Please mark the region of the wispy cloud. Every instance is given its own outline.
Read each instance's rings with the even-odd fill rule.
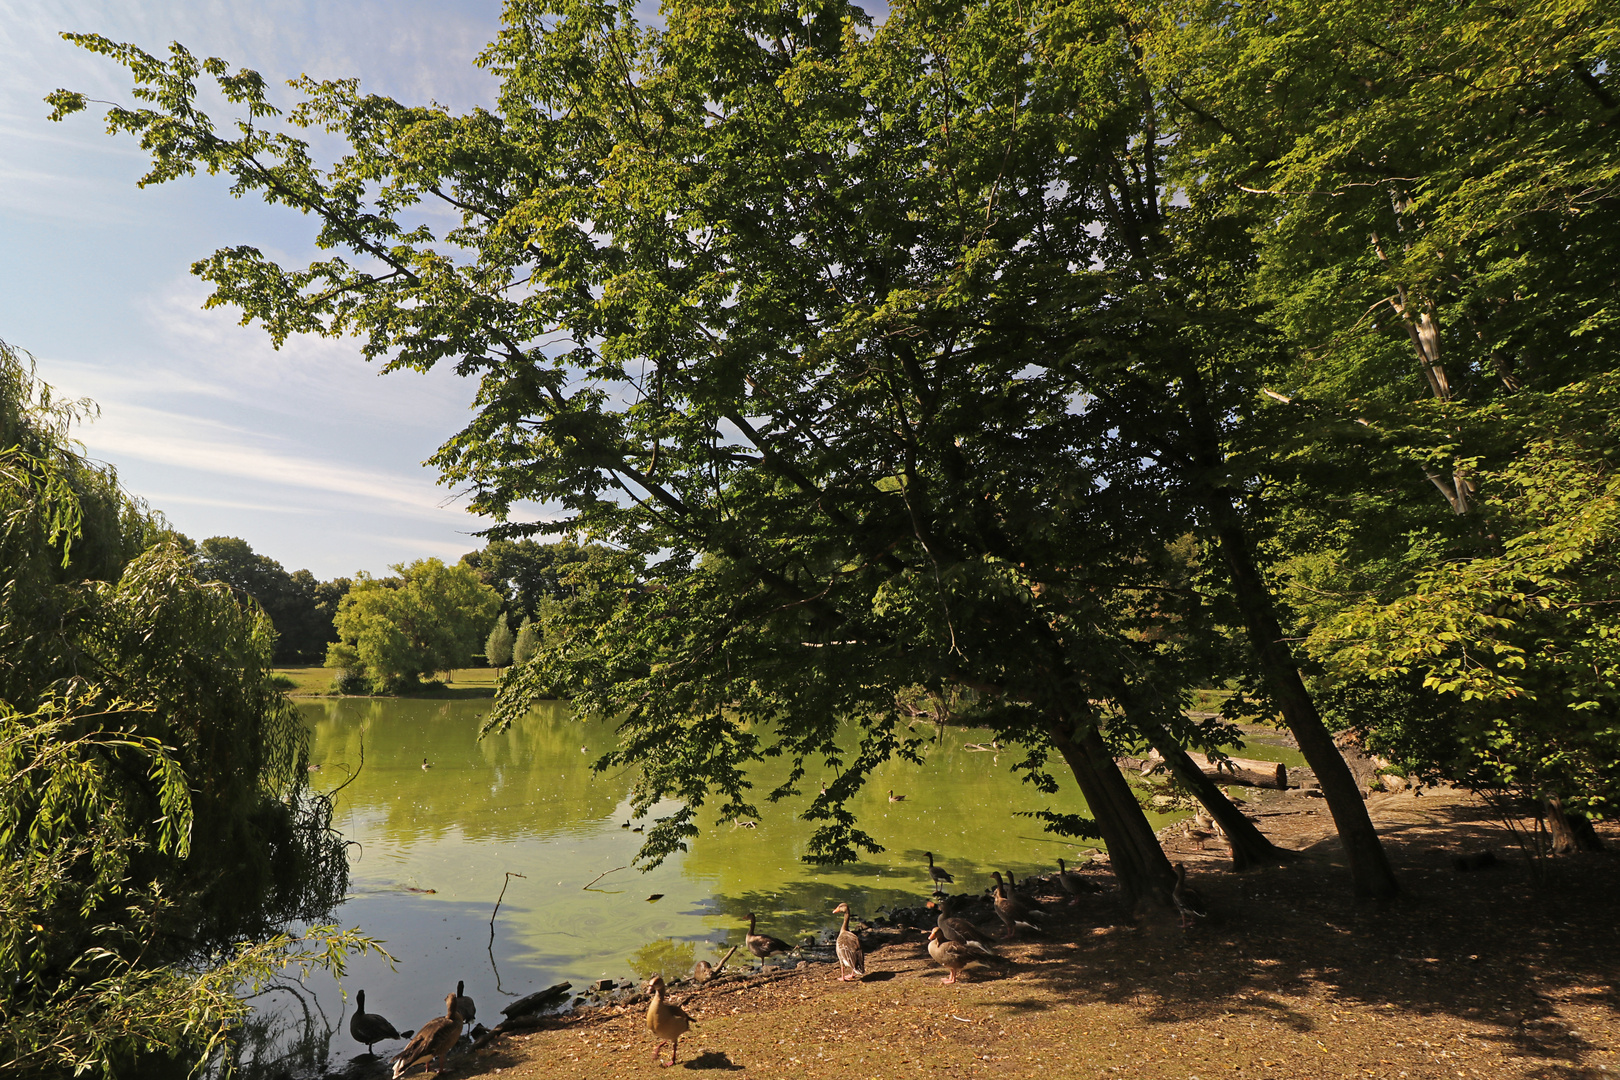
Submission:
[[[318,512],[312,508],[285,504],[257,503],[159,491],[149,491],[142,496],[153,507],[160,510],[171,505],[198,506],[278,514],[310,515]]]
[[[124,403],[113,409],[104,409],[101,418],[78,433],[90,451],[114,461],[133,458],[220,477],[258,482],[302,493],[325,493],[366,500],[390,511],[440,521],[465,514],[454,506],[454,496],[435,486],[424,469],[420,479],[287,453],[265,444],[271,441],[226,425],[179,414]]]

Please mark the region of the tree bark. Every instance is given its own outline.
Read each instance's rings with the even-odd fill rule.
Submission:
[[[1546,798],[1547,819],[1555,854],[1568,854],[1578,851],[1602,851],[1603,846],[1592,825],[1585,815],[1565,809],[1560,795],[1554,794]]]
[[[1088,724],[1082,732],[1074,733],[1064,718],[1055,718],[1047,725],[1052,742],[1071,769],[1107,847],[1111,869],[1121,889],[1126,909],[1133,914],[1155,908],[1173,910],[1174,872],[1137,799],[1124,778],[1095,727]]]

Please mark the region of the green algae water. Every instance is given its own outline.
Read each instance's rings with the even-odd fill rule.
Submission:
[[[813,826],[797,818],[825,778],[811,771],[801,785],[808,795],[772,805],[756,798],[762,816],[750,827],[707,825],[691,847],[648,873],[630,865],[643,837],[631,830],[627,775],[596,774],[589,767],[614,740],[610,723],[572,720],[563,704],[544,706],[505,733],[477,738],[489,702],[337,699],[302,706],[311,730],[312,787],[335,794],[335,826],[352,842],[350,895],[333,919],[384,940],[395,964],[371,957],[352,962],[341,983],[349,998],[364,988],[368,1007],[404,1030],[442,1013],[444,995],[463,979],[484,1023],[496,1022],[505,1003],[565,979],[579,991],[596,979],[686,975],[699,958],[713,961],[743,939],[748,911],[757,912],[762,930],[792,941],[833,924],[830,908],[846,899],[859,917],[925,900],[930,891],[925,852],[956,876],[955,892],[986,889],[991,870],[1038,873],[1056,869],[1056,858],[1083,862],[1090,849],[1045,832],[1017,810],[1085,811],[1070,777],[1057,795],[1044,795],[1009,769],[1017,755],[988,748],[988,733],[947,727],[929,747],[924,766],[892,761],[870,779],[854,810],[861,824],[886,850],[847,867],[817,868],[801,862]],[[328,1050],[336,1062],[365,1051],[346,1034],[350,1005],[329,976],[282,994],[296,999],[291,1015],[312,1016],[333,1033]],[[751,774],[758,792],[768,791],[785,774],[786,762],[770,759]],[[290,1005],[271,994],[270,1008],[286,1013]],[[756,962],[741,949],[731,964]]]

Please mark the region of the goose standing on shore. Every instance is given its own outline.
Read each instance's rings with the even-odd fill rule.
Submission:
[[[939,908],[936,925],[945,939],[990,958],[1000,958],[991,947],[991,937],[970,920],[952,915],[951,909],[957,905],[956,898],[947,897],[945,901]]]
[[[1007,938],[1013,937],[1019,927],[1039,932],[1040,928],[1029,920],[1043,918],[1042,914],[1033,911],[1025,905],[1012,897],[999,872],[991,872],[995,883],[995,891],[994,908],[1007,928]]]
[[[777,954],[787,954],[792,952],[792,946],[777,937],[756,933],[756,915],[752,912],[748,913],[749,929],[744,941],[749,951],[759,959],[762,971],[766,957]]]
[[[849,929],[851,913],[847,903],[841,902],[831,913],[836,914],[843,914],[843,923],[835,941],[835,951],[840,964],[840,981],[860,980],[866,976],[864,952],[859,937]],[[844,968],[849,969],[846,975]]]
[[[1172,899],[1180,915],[1182,928],[1186,929],[1201,919],[1208,918],[1208,909],[1201,894],[1194,888],[1188,885],[1185,864],[1177,862],[1174,867],[1176,882],[1172,892]]]
[[[392,1078],[398,1080],[416,1064],[426,1062],[430,1071],[445,1072],[445,1056],[455,1045],[460,1036],[461,1020],[455,1009],[455,994],[448,994],[445,1000],[445,1015],[433,1019],[422,1026],[402,1051],[392,1059]],[[433,1068],[432,1063],[437,1058],[437,1069]]]
[[[372,1047],[375,1042],[411,1038],[413,1031],[398,1032],[389,1020],[378,1014],[365,1012],[365,992],[362,988],[356,995],[356,1011],[350,1022],[350,1034],[357,1042],[366,1043],[368,1055],[373,1052]]]
[[[666,989],[662,976],[655,974],[646,986],[651,998],[647,1013],[648,1028],[659,1041],[654,1048],[654,1058],[662,1067],[672,1067],[676,1062],[679,1037],[687,1032],[695,1020],[680,1006],[665,1000]],[[660,1051],[665,1042],[671,1045],[671,1060],[666,1063],[661,1060]]]
[[[1058,858],[1059,873],[1058,880],[1065,893],[1071,897],[1070,904],[1079,904],[1079,897],[1083,894],[1098,891],[1095,883],[1066,868],[1064,859]]]
[[[928,950],[931,957],[947,969],[948,975],[940,981],[942,985],[956,984],[960,974],[971,961],[978,955],[960,943],[950,941],[945,938],[940,928],[937,926],[929,931]]]
[[[464,1024],[469,1026],[474,1023],[476,1016],[476,1008],[474,1000],[464,994],[465,986],[464,981],[458,980],[455,997],[455,1007]]]

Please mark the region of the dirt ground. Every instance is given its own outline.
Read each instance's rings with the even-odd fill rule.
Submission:
[[[1274,1078],[1529,1078],[1551,1080],[1620,1076],[1620,828],[1601,828],[1608,852],[1560,858],[1536,870],[1485,806],[1462,792],[1374,795],[1369,802],[1406,893],[1388,904],[1354,904],[1325,803],[1303,794],[1278,794],[1248,806],[1270,837],[1306,857],[1281,867],[1234,875],[1214,840],[1186,834],[1168,841],[1210,906],[1210,919],[1185,931],[1176,924],[1128,926],[1109,890],[1072,905],[1047,884],[1048,932],[1004,947],[1009,964],[970,967],[963,983],[943,987],[920,931],[871,929],[867,980],[841,984],[835,965],[815,963],[744,980],[675,987],[673,997],[700,1021],[681,1044],[678,1069],[732,1073],[741,1078],[1077,1077],[1194,1080]],[[454,1076],[601,1077],[666,1075],[654,1063],[643,1003],[583,1011],[450,1060]],[[1468,873],[1453,868],[1455,856],[1490,849],[1497,864]]]

